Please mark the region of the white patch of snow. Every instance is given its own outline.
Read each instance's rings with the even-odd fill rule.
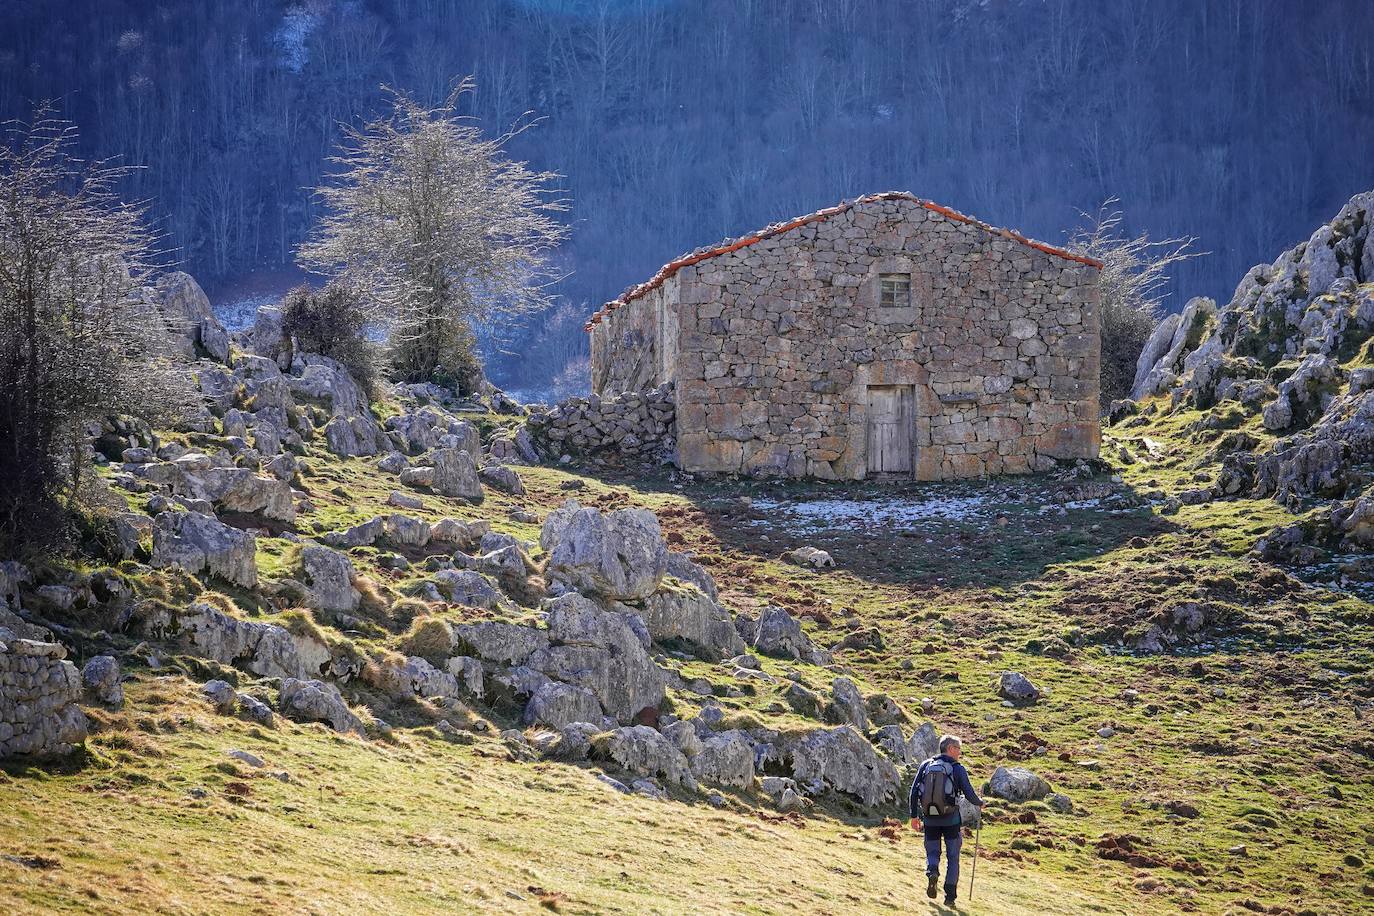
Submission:
[[[772,512],[782,517],[783,526],[798,529],[825,529],[848,528],[857,525],[885,525],[908,526],[933,520],[962,521],[986,515],[987,497],[971,496],[921,499],[904,499],[898,498],[867,500],[825,499],[801,502],[780,502],[763,499],[755,499],[752,504],[755,509]]]

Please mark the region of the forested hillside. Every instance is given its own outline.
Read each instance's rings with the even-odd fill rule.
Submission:
[[[307,188],[317,184],[341,123],[374,113],[383,82],[438,102],[457,75],[476,75],[471,114],[489,131],[501,131],[531,111],[545,120],[512,144],[515,155],[564,174],[572,229],[558,292],[569,305],[556,329],[521,347],[522,366],[494,366],[498,379],[527,384],[545,379],[580,345],[580,315],[683,250],[868,191],[904,188],[1055,242],[1088,210],[1117,195],[1131,232],[1195,236],[1209,256],[1180,266],[1176,291],[1225,298],[1236,276],[1297,238],[1374,179],[1374,23],[1365,0],[1313,4],[1176,0],[700,0],[248,0],[162,5],[134,0],[10,0],[0,14],[0,105],[7,117],[24,117],[34,100],[52,98],[81,126],[89,154],[141,165],[127,193],[150,198],[178,258],[197,276],[222,281],[288,263],[316,213]]]

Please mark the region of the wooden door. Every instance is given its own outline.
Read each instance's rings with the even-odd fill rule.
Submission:
[[[870,386],[868,390],[867,421],[867,470],[873,474],[911,474],[913,469],[913,392],[911,386]]]

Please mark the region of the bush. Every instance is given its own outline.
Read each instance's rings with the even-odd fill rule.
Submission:
[[[315,291],[307,283],[293,289],[285,297],[281,307],[284,332],[292,338],[300,351],[320,354],[335,360],[347,368],[370,396],[374,395],[377,376],[377,347],[369,338],[369,316],[363,297],[354,289],[342,283],[332,282]]]

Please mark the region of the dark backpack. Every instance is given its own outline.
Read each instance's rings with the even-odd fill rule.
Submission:
[[[948,816],[958,811],[953,763],[935,756],[923,763],[920,779],[919,798],[919,816],[923,818]]]

